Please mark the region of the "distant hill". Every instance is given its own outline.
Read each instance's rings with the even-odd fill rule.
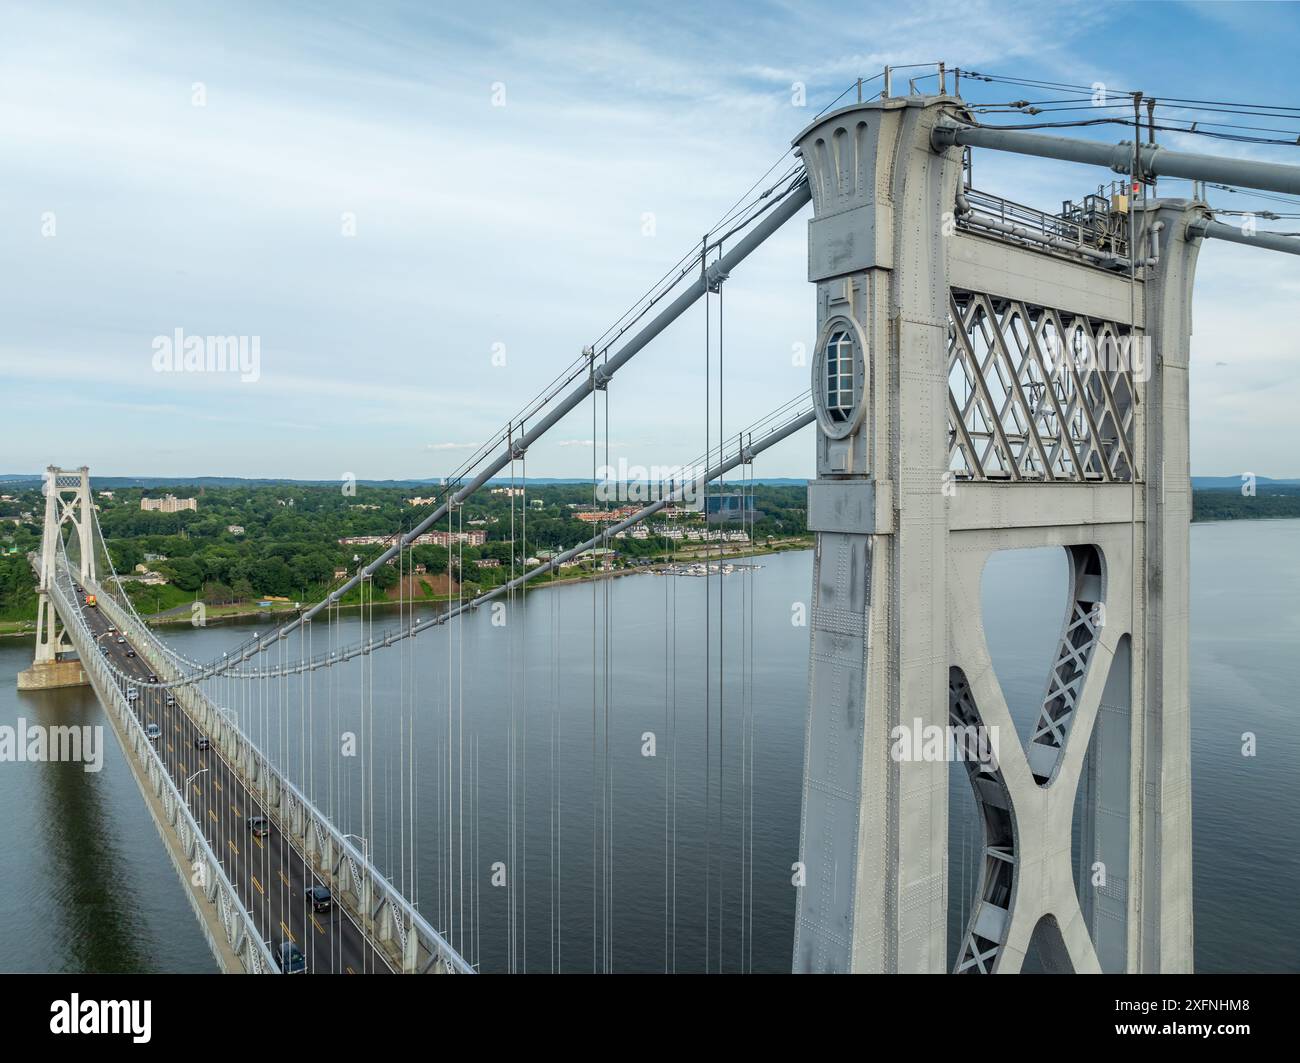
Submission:
[[[1230,488],[1239,490],[1242,485],[1242,478],[1240,474],[1236,476],[1192,476],[1191,480],[1193,489],[1211,489]],[[1282,478],[1278,479],[1261,476],[1256,476],[1256,485],[1300,485],[1300,478]]]

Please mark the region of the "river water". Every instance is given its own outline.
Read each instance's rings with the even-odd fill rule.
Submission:
[[[485,971],[518,970],[789,970],[794,909],[790,865],[797,859],[808,641],[799,619],[810,593],[810,552],[758,558],[761,568],[708,579],[646,575],[535,592],[496,613],[490,610],[302,681],[220,681],[208,690],[363,845],[436,927]],[[1197,525],[1192,530],[1192,669],[1196,966],[1201,971],[1300,971],[1300,848],[1300,520]],[[87,774],[78,764],[0,764],[0,971],[210,971],[215,967],[119,749],[107,729],[103,771]],[[1014,717],[1026,727],[1038,707],[1063,608],[1064,559],[1057,550],[994,556],[984,577],[984,605],[990,649]],[[0,639],[0,725],[105,722],[89,689],[18,695],[13,677],[31,661],[29,640]],[[952,928],[958,927],[976,844],[965,777],[953,772]],[[194,659],[209,660],[269,624],[252,621],[202,628],[166,628],[169,644]],[[311,652],[352,644],[371,626],[355,612],[313,627]],[[400,622],[391,611],[370,621],[377,632]],[[1243,732],[1255,734],[1256,756],[1242,756]],[[296,642],[275,659],[297,659]]]

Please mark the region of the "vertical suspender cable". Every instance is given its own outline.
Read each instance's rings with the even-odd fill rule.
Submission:
[[[527,973],[527,859],[528,837],[527,804],[527,729],[528,707],[527,697],[528,643],[526,635],[527,616],[526,611],[527,583],[519,587],[519,636],[523,674],[520,690],[520,755],[519,759],[522,832],[522,847],[520,856],[521,968],[523,973]],[[527,474],[527,451],[521,455],[522,506],[521,515],[522,564],[528,565],[527,515],[528,511]]]
[[[724,596],[724,541],[722,537],[723,519],[722,507],[725,503],[725,471],[719,478],[717,494],[719,502],[718,525],[718,648],[718,873],[718,971],[722,974],[723,966],[724,928],[724,877],[726,848],[724,815],[725,785],[725,619]],[[720,279],[717,290],[719,375],[718,396],[718,460],[724,457],[725,410],[724,405],[725,370],[724,361],[724,303],[723,287]],[[709,514],[706,507],[706,568],[707,572]],[[719,238],[718,254],[721,258],[722,242]]]
[[[604,783],[606,818],[606,835],[604,849],[606,876],[605,927],[605,973],[613,973],[613,935],[612,931],[614,896],[613,859],[614,809],[613,796],[613,767],[609,745],[612,690],[612,646],[611,593],[613,562],[610,551],[609,522],[601,524],[604,531],[603,579],[604,603],[603,617],[604,631],[604,658],[603,671],[604,701]],[[609,392],[606,387],[603,398],[605,413],[604,440],[605,464],[609,469]]]
[[[599,880],[597,861],[600,850],[598,840],[597,757],[597,588],[594,580],[592,586],[592,622],[591,627],[592,649],[592,834],[592,961],[593,973],[600,972],[597,954],[598,942],[598,912],[597,891]],[[600,508],[597,485],[596,452],[597,430],[597,402],[594,375],[595,351],[591,349],[589,371],[592,381],[592,476],[593,510]]]
[[[705,973],[709,973],[711,952],[712,844],[712,765],[711,736],[712,732],[710,670],[712,659],[711,630],[712,626],[711,589],[707,571],[708,561],[707,517],[709,488],[707,484],[703,486],[704,493],[705,527],[704,550],[706,605],[704,621],[705,633],[705,652],[703,674],[703,684],[705,696],[705,794],[704,809],[705,843]],[[705,467],[709,468],[711,451],[711,321],[707,263],[707,236],[701,240],[701,270],[704,281],[705,329]]]

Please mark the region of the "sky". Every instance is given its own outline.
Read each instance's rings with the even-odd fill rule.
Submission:
[[[0,473],[35,473],[49,464],[89,465],[93,475],[433,478],[452,472],[678,260],[772,164],[789,155],[791,139],[854,80],[895,64],[933,61],[1012,77],[1136,89],[1157,96],[1299,105],[1294,58],[1300,45],[1300,8],[1290,4],[898,3],[529,4],[26,4],[5,0],[0,68]],[[1192,471],[1200,475],[1300,476],[1300,342],[1291,321],[1300,289],[1300,259],[1209,240],[1199,256],[1191,377]],[[758,250],[724,286],[721,410],[716,367],[709,393],[709,434],[741,430],[809,386],[791,352],[816,338],[802,215]],[[644,466],[693,462],[706,444],[704,309],[697,306],[620,372],[609,392],[610,454]],[[1109,175],[1084,167],[981,152],[974,161],[977,187],[1046,209],[1092,190]],[[257,373],[160,373],[159,343],[181,336],[242,336],[257,341]],[[529,451],[528,476],[591,476],[594,433],[586,406]],[[756,476],[810,476],[814,441],[808,429],[762,456]],[[1176,149],[1300,162],[1300,150],[1161,134]],[[1004,85],[967,85],[983,101],[1016,99],[1034,91]],[[1216,207],[1288,207],[1214,192]],[[1226,119],[1289,128],[1295,120]],[[1115,129],[1078,134],[1122,139]]]

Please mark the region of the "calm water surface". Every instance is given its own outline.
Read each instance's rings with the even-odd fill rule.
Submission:
[[[760,558],[761,569],[710,580],[641,575],[598,584],[534,592],[507,611],[503,627],[482,609],[457,630],[437,628],[399,647],[316,674],[312,682],[217,682],[209,690],[346,830],[359,836],[427,917],[485,970],[590,970],[609,961],[618,970],[789,969],[793,920],[790,864],[796,859],[807,681],[807,628],[791,624],[793,605],[809,599],[810,552]],[[1196,962],[1202,971],[1300,971],[1300,918],[1294,895],[1300,872],[1300,552],[1300,520],[1199,525],[1193,529],[1192,660]],[[121,754],[108,731],[105,767],[93,775],[74,765],[0,764],[0,971],[208,971],[214,965]],[[1036,711],[1059,626],[1065,566],[1059,551],[995,557],[983,582],[990,648],[1013,713],[1024,727]],[[0,722],[104,723],[102,711],[88,689],[19,696],[13,677],[31,661],[30,641],[0,639]],[[953,773],[953,927],[958,926],[976,844],[965,781]],[[177,651],[207,661],[266,624],[165,629]],[[357,641],[366,622],[353,613],[311,631],[311,652]],[[1257,757],[1240,755],[1245,731],[1257,735]],[[398,622],[390,613],[373,621],[376,632]]]

